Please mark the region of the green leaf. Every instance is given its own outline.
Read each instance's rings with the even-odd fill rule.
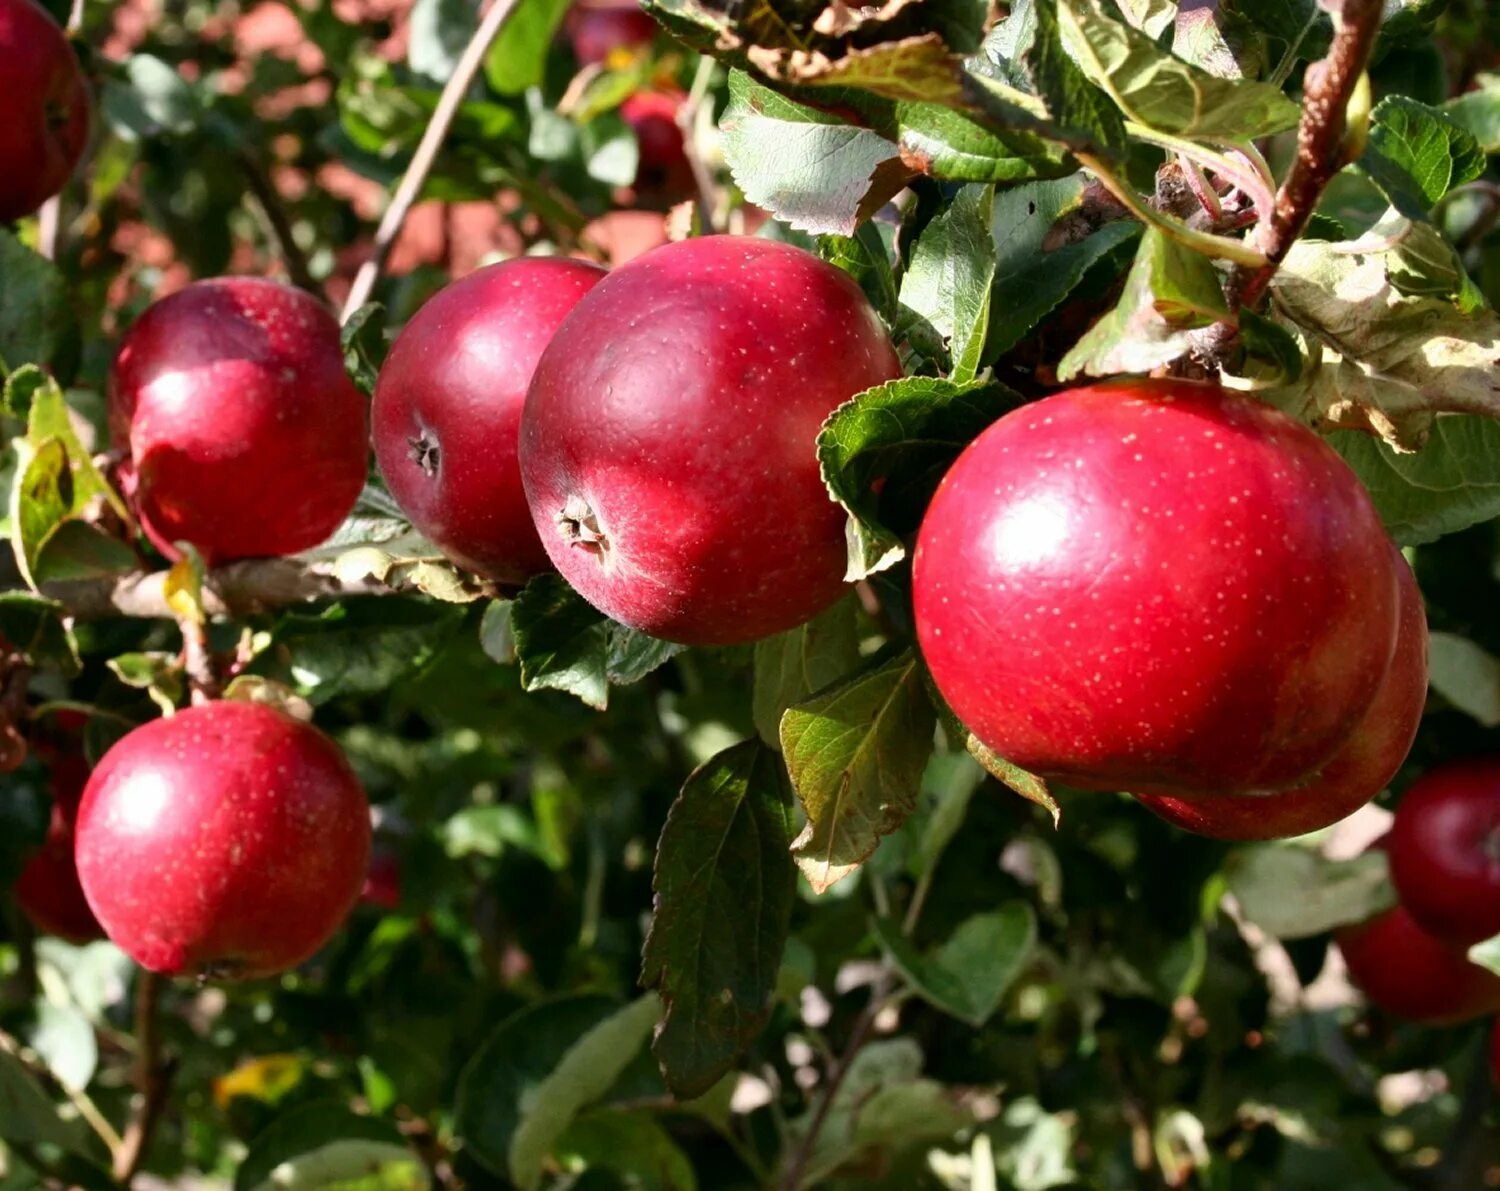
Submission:
[[[1089,80],[1065,48],[1060,24],[1062,7],[1044,1],[1035,5],[1035,30],[1030,46],[1022,53],[1025,70],[1035,92],[1044,102],[1051,131],[1071,147],[1114,158],[1124,152],[1127,142],[1124,126],[1115,107]]]
[[[391,1123],[354,1113],[338,1102],[315,1102],[300,1105],[277,1117],[254,1141],[234,1177],[234,1191],[305,1191],[336,1188],[342,1191],[425,1191],[432,1183],[426,1167]]]
[[[1295,243],[1273,280],[1272,291],[1278,313],[1302,330],[1309,364],[1295,385],[1263,391],[1260,396],[1301,418],[1334,427],[1372,430],[1400,449],[1409,450],[1423,441],[1438,411],[1500,416],[1500,317],[1488,309],[1466,312],[1447,299],[1403,294],[1393,283],[1388,252],[1347,252],[1342,245],[1304,240]]]
[[[926,954],[920,953],[894,922],[875,920],[872,930],[900,973],[923,998],[938,1009],[979,1029],[995,1013],[1004,995],[1024,967],[1036,943],[1036,923],[1029,904],[1013,901],[997,910],[975,915],[961,922],[949,938]]]
[[[1086,186],[1083,174],[1020,186],[997,194],[991,216],[996,255],[996,269],[988,336],[983,359],[994,360],[1015,346],[1071,293],[1092,266],[1137,236],[1143,230],[1135,220],[1122,219],[1092,227],[1082,216],[1081,200]]]
[[[257,660],[255,672],[281,680],[316,706],[341,696],[380,693],[405,677],[423,669],[436,658],[464,617],[460,609],[450,604],[400,599],[367,599],[335,604],[316,612],[288,612],[277,625],[270,645]]]
[[[600,1110],[584,1115],[572,1123],[554,1149],[564,1170],[606,1170],[619,1174],[632,1191],[696,1191],[698,1184],[691,1160],[656,1119],[642,1112],[629,1113],[613,1110]]]
[[[1244,847],[1231,856],[1227,868],[1228,884],[1245,918],[1279,939],[1297,939],[1321,934],[1342,925],[1364,921],[1396,904],[1386,857],[1382,852],[1368,852],[1349,860],[1330,860],[1310,848],[1296,844],[1279,843]]]
[[[1500,74],[1489,73],[1478,75],[1479,89],[1468,91],[1446,102],[1442,109],[1445,115],[1470,133],[1486,154],[1500,153]]]
[[[164,715],[170,715],[185,693],[183,668],[178,655],[164,652],[136,652],[121,654],[107,661],[108,668],[127,686],[147,691]]]
[[[101,113],[115,135],[128,142],[148,139],[164,134],[186,134],[199,126],[203,118],[203,104],[199,91],[170,64],[158,57],[143,53],[134,53],[118,69],[118,76],[105,80],[101,98]]]
[[[887,323],[894,322],[897,314],[897,290],[891,260],[891,252],[879,228],[871,223],[864,223],[853,236],[830,235],[819,237],[817,250],[820,257],[851,275],[859,284],[877,311]]]
[[[413,73],[431,84],[441,85],[450,78],[478,23],[478,9],[462,0],[415,0],[410,11],[407,63]],[[521,0],[518,15],[537,0]]]
[[[1500,424],[1490,418],[1470,415],[1449,415],[1436,419],[1425,445],[1415,453],[1399,454],[1368,433],[1341,430],[1328,436],[1331,444],[1353,468],[1369,492],[1390,534],[1403,546],[1421,545],[1500,515]]]
[[[1432,632],[1429,636],[1429,679],[1432,689],[1486,728],[1500,727],[1500,660],[1466,638],[1443,632]]]
[[[788,849],[794,831],[792,795],[780,759],[759,740],[742,742],[717,755],[690,776],[668,815],[658,847],[654,876],[655,906],[643,954],[642,985],[658,989],[667,1009],[652,1046],[669,1087],[683,1100],[703,1094],[727,1072],[768,1020],[795,893],[795,870]]]
[[[921,793],[924,802],[930,800],[931,808],[922,821],[920,835],[909,864],[912,875],[918,876],[931,870],[962,824],[973,793],[983,780],[984,771],[973,758],[963,753],[936,753],[930,760],[924,772]]]
[[[605,185],[619,187],[630,186],[638,172],[640,156],[636,134],[617,111],[602,113],[579,129],[579,144],[588,176]]]
[[[588,604],[557,575],[549,574],[534,578],[509,606],[509,629],[525,690],[556,689],[568,692],[600,711],[607,706],[609,684],[628,684],[639,680],[682,650],[680,645],[664,642],[614,623]],[[492,623],[491,634],[499,631]]]
[[[724,157],[734,180],[749,200],[795,228],[818,234],[852,235],[859,224],[905,186],[910,174],[893,142],[871,130],[855,127],[816,109],[795,102],[758,83],[741,71],[731,71],[729,78],[730,103],[720,122]]]
[[[76,641],[63,622],[64,610],[62,605],[26,592],[9,591],[0,593],[0,635],[15,648],[26,654],[34,667],[55,666],[66,676],[76,675],[81,666]]]
[[[388,349],[385,333],[385,307],[379,302],[368,302],[352,313],[343,323],[340,330],[340,344],[344,355],[345,369],[357,386],[367,397],[373,395],[379,371]]]
[[[920,665],[909,650],[883,663],[878,663],[787,711],[781,722],[781,742],[792,784],[807,816],[806,826],[793,842],[793,855],[815,892],[821,893],[861,865],[883,837],[898,828],[912,811],[928,756],[932,752],[935,714],[924,687]]]
[[[992,185],[963,186],[945,209],[929,223],[918,238],[900,286],[900,301],[903,317],[919,319],[929,331],[947,344],[951,357],[950,380],[959,385],[972,381],[978,372],[990,314],[991,291],[996,265],[994,244],[990,230],[994,191]]]
[[[1276,385],[1294,383],[1300,378],[1304,363],[1297,341],[1284,327],[1267,317],[1247,308],[1241,308],[1238,314],[1240,337],[1247,359],[1247,371],[1261,383]]]
[[[656,1013],[655,998],[646,998],[623,1008],[616,999],[595,995],[574,995],[532,1005],[506,1018],[467,1063],[459,1080],[453,1124],[469,1155],[493,1173],[510,1179],[516,1140],[527,1127],[526,1160],[537,1128],[550,1132],[548,1122],[528,1127],[527,1121],[544,1098],[577,1111],[580,1092],[589,1092],[599,1081],[578,1070],[581,1061],[567,1062],[577,1046],[599,1064],[599,1075],[609,1071],[611,1084],[643,1043]],[[566,1066],[567,1082],[552,1084],[552,1077]],[[598,1053],[603,1042],[618,1048],[613,1052]],[[598,1099],[608,1088],[608,1084],[588,1100]]]
[[[485,59],[485,77],[491,89],[499,95],[516,95],[543,82],[549,48],[568,6],[568,0],[521,0],[512,16],[493,44]]]
[[[54,379],[34,366],[26,366],[16,370],[6,383],[7,403],[23,401],[19,394],[24,391],[27,410],[27,436],[32,443],[40,443],[50,438],[59,440],[66,449],[73,475],[73,507],[76,512],[96,497],[102,497],[121,519],[129,523],[131,518],[125,502],[110,486],[78,436],[64,394]]]
[[[33,566],[33,576],[38,585],[75,580],[99,579],[129,573],[139,568],[139,558],[128,545],[96,526],[81,520],[71,519],[57,524],[40,545]]]
[[[905,102],[897,105],[896,112],[901,159],[911,167],[937,179],[982,183],[1015,183],[1070,173],[1073,167],[1064,147],[1035,133],[1018,128],[987,127],[968,113],[936,104]]]
[[[511,605],[511,624],[524,689],[558,689],[575,695],[589,705],[601,710],[608,705],[607,671],[608,635],[606,619],[578,596],[560,577],[548,574],[532,580]]]
[[[7,1049],[0,1049],[0,1140],[29,1146],[48,1145],[83,1154],[84,1134],[79,1120],[63,1118],[60,1110],[18,1058]]]
[[[93,1025],[74,1005],[47,1000],[36,1005],[34,1018],[27,1033],[27,1041],[62,1085],[73,1090],[84,1090],[93,1078],[98,1065],[98,1044]]]
[[[1471,133],[1442,111],[1401,95],[1390,95],[1380,101],[1371,114],[1367,146],[1358,163],[1401,214],[1412,219],[1425,220],[1433,206],[1452,189],[1482,175],[1486,165],[1485,153]]]
[[[1301,108],[1271,84],[1217,77],[1159,49],[1150,36],[1110,17],[1099,0],[1061,0],[1057,9],[1063,42],[1090,80],[1106,91],[1129,119],[1156,131],[1189,138],[1251,140],[1296,126]]]
[[[1179,244],[1154,226],[1144,232],[1119,303],[1090,328],[1058,364],[1058,379],[1068,381],[1081,373],[1096,376],[1145,372],[1176,359],[1190,347],[1192,331],[1211,325],[1228,313],[1216,270],[1208,258]]]
[[[533,1191],[541,1185],[544,1164],[557,1142],[580,1111],[603,1097],[636,1055],[661,1013],[661,1000],[648,993],[587,1030],[562,1056],[556,1067],[531,1090],[522,1107],[522,1115],[509,1144],[508,1163],[510,1177],[525,1191]]]
[[[786,709],[847,675],[859,662],[859,649],[854,600],[848,596],[804,624],[754,644],[753,717],[761,738],[773,748],[780,749],[779,726]]]
[[[50,364],[69,335],[73,322],[66,279],[54,264],[25,246],[10,231],[0,228],[0,346],[0,365],[7,369],[15,369],[26,363]]]
[[[28,585],[36,590],[35,566],[44,541],[72,510],[74,499],[72,475],[65,447],[59,439],[51,438],[34,445],[19,438],[14,443],[17,465],[10,498],[10,537],[18,568]]]
[[[1062,810],[1042,778],[1013,764],[996,754],[970,733],[964,732],[965,749],[991,775],[1015,792],[1047,811],[1055,829],[1060,821]]]
[[[950,463],[975,436],[1020,399],[1002,386],[974,381],[962,384],[926,377],[904,377],[860,393],[831,413],[818,436],[818,455],[822,476],[831,496],[849,512],[847,580],[857,580],[890,567],[906,555],[900,534],[914,531],[927,502]],[[893,512],[901,521],[894,529],[884,523]]]

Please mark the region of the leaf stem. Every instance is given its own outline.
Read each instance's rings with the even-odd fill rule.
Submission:
[[[1155,227],[1187,248],[1207,256],[1230,261],[1249,268],[1260,268],[1267,264],[1266,256],[1244,241],[1195,230],[1151,208],[1126,184],[1116,177],[1102,161],[1090,154],[1075,150],[1074,155],[1100,182],[1123,205],[1139,220]]]
[[[341,319],[345,320],[368,301],[391,248],[411,207],[418,198],[456,115],[491,46],[518,8],[520,0],[495,0],[462,53],[442,91],[432,116],[378,226],[370,257],[359,267],[343,309]]]
[[[1131,121],[1126,121],[1126,130],[1136,138],[1173,152],[1220,175],[1250,197],[1260,218],[1268,218],[1274,206],[1272,188],[1267,179],[1254,169],[1247,170],[1225,154],[1190,140],[1159,132]],[[1244,151],[1244,146],[1235,145],[1238,150]]]
[[[720,192],[704,158],[698,136],[699,116],[712,80],[716,60],[704,54],[700,59],[687,97],[678,110],[676,119],[682,135],[685,154],[695,183],[697,204],[704,231],[711,234],[717,230],[716,218],[719,206]]]

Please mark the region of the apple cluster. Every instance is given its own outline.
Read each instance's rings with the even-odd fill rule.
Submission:
[[[1500,935],[1500,760],[1475,759],[1453,762],[1428,772],[1410,787],[1397,808],[1389,833],[1374,845],[1387,853],[1397,904],[1382,914],[1339,932],[1338,939],[1351,979],[1375,1004],[1397,1017],[1434,1024],[1453,1024],[1500,1011],[1500,976],[1468,959],[1467,948]]]
[[[981,743],[1014,764],[1076,788],[1128,791],[1155,814],[1196,833],[1239,841],[1305,834],[1343,818],[1381,791],[1403,762],[1416,733],[1427,690],[1427,631],[1420,591],[1353,471],[1318,435],[1273,408],[1214,386],[1178,380],[1136,380],[1060,392],[1003,417],[972,443],[943,479],[923,522],[914,562],[914,602],[920,646],[939,689]]]

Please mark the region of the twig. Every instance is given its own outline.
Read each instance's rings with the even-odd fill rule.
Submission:
[[[361,266],[352,284],[341,316],[345,320],[368,301],[389,252],[411,207],[419,195],[456,115],[490,47],[516,10],[519,0],[495,0],[467,45],[443,89],[436,107],[409,164],[379,224],[370,256]]]
[[[218,664],[208,642],[206,622],[186,616],[178,616],[178,622],[183,638],[183,668],[188,681],[190,702],[192,706],[200,706],[210,702],[221,694],[223,684],[219,674]]]
[[[135,1111],[113,1156],[113,1168],[116,1180],[128,1188],[144,1159],[167,1099],[171,1081],[172,1068],[161,1059],[158,1014],[161,985],[160,977],[142,968],[137,981],[135,1000],[135,1039],[137,1048],[134,1078],[139,1098]]]
[[[315,601],[353,596],[393,594],[394,588],[371,580],[345,582],[332,575],[326,566],[288,558],[245,560],[209,572],[205,577],[202,595],[203,606],[208,616],[239,618],[267,611]],[[165,571],[107,579],[70,581],[45,585],[43,594],[61,604],[67,614],[82,621],[113,617],[171,619],[175,615],[165,596]]]
[[[321,298],[324,293],[312,275],[306,255],[296,240],[292,226],[280,197],[251,150],[241,147],[236,151],[236,158],[256,208],[264,223],[272,248],[286,269],[288,277],[294,285]]]
[[[717,230],[716,222],[719,194],[718,188],[703,156],[698,139],[699,114],[712,81],[715,60],[705,55],[701,57],[687,98],[679,108],[676,118],[683,140],[684,153],[694,180],[698,208],[704,231],[711,234]]]
[[[1298,130],[1296,159],[1277,193],[1270,219],[1263,219],[1256,229],[1255,242],[1265,259],[1263,265],[1237,268],[1231,276],[1227,288],[1232,307],[1255,305],[1264,294],[1276,270],[1309,220],[1327,184],[1351,159],[1346,136],[1346,112],[1364,74],[1372,52],[1382,12],[1381,0],[1344,0],[1327,57],[1308,67],[1304,77],[1303,114]]]

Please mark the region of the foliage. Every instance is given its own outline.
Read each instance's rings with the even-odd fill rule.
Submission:
[[[1315,839],[1229,847],[1172,830],[1120,795],[1056,790],[988,753],[941,706],[912,640],[909,559],[925,505],[952,459],[995,418],[1069,379],[1158,370],[1212,374],[1326,431],[1414,562],[1433,626],[1432,695],[1417,746],[1381,807],[1435,763],[1500,747],[1500,230],[1499,19],[1481,0],[1386,2],[1364,107],[1352,105],[1348,158],[1254,310],[1240,310],[1233,281],[1265,263],[1259,231],[1292,160],[1310,63],[1329,51],[1341,5],[1308,1],[1027,0],[859,6],[645,0],[663,35],[584,66],[569,48],[562,0],[521,0],[462,102],[374,294],[343,322],[348,371],[368,394],[391,336],[438,286],[490,256],[552,251],[615,258],[620,228],[754,230],[812,248],[857,279],[892,332],[908,375],[850,398],[808,446],[847,522],[849,596],[812,622],[748,648],[683,650],[605,619],[554,575],[505,591],[453,567],[403,519],[377,478],[334,539],[294,563],[319,598],[237,608],[205,630],[247,689],[288,702],[339,740],[371,795],[378,852],[400,868],[399,895],[365,900],[321,956],[276,982],[161,989],[158,1087],[168,1091],[139,1167],[166,1184],[260,1187],[783,1188],[1481,1187],[1500,1172],[1496,1109],[1484,1081],[1480,1026],[1421,1030],[1367,1011],[1329,962],[1331,933],[1390,904],[1384,861],[1349,852],[1379,831],[1380,810]],[[85,4],[77,34],[97,100],[95,136],[51,242],[35,217],[0,231],[0,359],[8,556],[0,605],[6,667],[30,681],[22,712],[0,700],[0,727],[86,711],[86,755],[188,697],[193,614],[113,615],[79,601],[167,564],[136,531],[108,439],[105,377],[120,334],[156,295],[223,271],[278,275],[340,303],[477,24],[475,6],[443,0],[245,6]],[[38,939],[10,897],[0,913],[0,1185],[114,1187],[123,1134],[142,1119],[130,1038],[150,986],[111,944]],[[702,196],[636,185],[643,147],[620,105],[640,89],[691,90]],[[0,879],[9,884],[47,829],[46,768],[35,755],[0,780]]]

